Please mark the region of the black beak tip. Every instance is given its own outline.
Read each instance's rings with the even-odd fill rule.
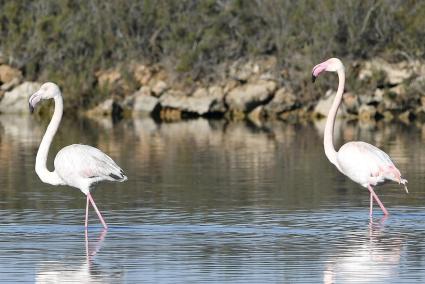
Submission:
[[[34,112],[34,108],[29,102],[29,110],[31,114]]]
[[[315,83],[315,81],[317,77],[312,74],[312,83]]]

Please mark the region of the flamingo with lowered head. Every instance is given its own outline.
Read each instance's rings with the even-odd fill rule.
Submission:
[[[325,153],[330,162],[335,165],[340,172],[369,190],[370,194],[370,216],[372,216],[373,202],[374,198],[386,216],[388,212],[374,191],[372,187],[387,180],[397,182],[404,185],[407,194],[409,192],[406,185],[407,180],[402,178],[400,172],[395,166],[388,155],[378,148],[370,144],[360,141],[348,142],[341,147],[337,153],[333,144],[333,132],[336,115],[341,101],[344,90],[345,78],[345,71],[342,62],[337,58],[331,58],[313,67],[312,73],[312,82],[324,71],[333,72],[338,73],[339,83],[336,95],[328,115],[325,127],[324,136],[324,147]]]
[[[107,155],[98,149],[87,145],[75,144],[64,147],[57,154],[54,161],[55,171],[49,171],[46,165],[48,153],[52,140],[58,129],[63,113],[63,99],[59,88],[55,83],[47,82],[42,85],[39,90],[32,95],[29,100],[29,109],[32,114],[36,105],[42,100],[53,99],[55,103],[55,109],[51,120],[43,137],[36,156],[35,170],[40,179],[46,183],[54,185],[66,185],[80,189],[86,196],[85,228],[87,229],[88,223],[88,209],[90,201],[105,229],[108,228],[89,191],[95,183],[102,181],[115,181],[122,182],[128,180],[122,169]]]

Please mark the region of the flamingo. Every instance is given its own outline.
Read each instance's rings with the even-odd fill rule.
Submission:
[[[102,181],[115,181],[122,182],[128,180],[122,169],[107,155],[98,149],[91,146],[79,144],[75,144],[64,147],[57,154],[54,160],[55,171],[49,171],[46,166],[47,158],[50,146],[60,124],[63,113],[63,101],[60,89],[55,83],[47,82],[42,85],[39,90],[32,95],[29,100],[29,109],[32,114],[37,104],[42,100],[54,99],[55,105],[54,113],[40,144],[36,157],[35,170],[42,182],[54,185],[66,185],[80,189],[86,196],[85,226],[86,230],[88,226],[88,215],[89,203],[91,203],[97,214],[104,228],[107,229],[107,225],[97,207],[93,198],[90,193],[90,190],[95,183]]]
[[[373,200],[374,198],[386,216],[389,213],[374,191],[373,187],[387,180],[397,182],[404,185],[407,194],[409,192],[406,185],[407,180],[401,177],[401,174],[389,157],[385,152],[370,144],[359,141],[348,142],[341,147],[337,153],[333,144],[333,132],[336,115],[341,101],[344,90],[345,78],[345,72],[343,63],[337,58],[331,58],[313,67],[312,73],[312,80],[314,84],[316,79],[323,71],[334,72],[338,73],[339,83],[336,95],[328,115],[325,127],[324,136],[324,146],[325,154],[330,162],[335,165],[338,170],[355,182],[368,189],[370,193],[370,217],[372,217],[373,211]]]

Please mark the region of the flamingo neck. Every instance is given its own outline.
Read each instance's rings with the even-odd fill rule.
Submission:
[[[345,72],[343,68],[337,70],[339,81],[337,92],[335,98],[331,107],[328,114],[324,134],[324,145],[325,153],[330,162],[338,167],[337,162],[337,153],[334,147],[333,138],[334,126],[337,112],[342,100],[342,96],[344,91],[345,79]]]
[[[63,182],[59,176],[54,171],[52,172],[47,169],[47,159],[50,146],[60,124],[63,112],[63,100],[61,95],[59,95],[54,97],[55,105],[54,113],[40,144],[37,154],[36,159],[35,170],[40,179],[44,182],[54,185],[62,184]]]

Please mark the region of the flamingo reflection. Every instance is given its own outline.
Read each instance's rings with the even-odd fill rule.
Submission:
[[[82,264],[78,266],[74,269],[72,264],[57,262],[47,262],[42,265],[36,277],[36,283],[103,283],[107,280],[121,278],[121,273],[113,273],[113,276],[108,272],[100,271],[101,267],[95,263],[96,256],[100,251],[102,249],[107,232],[105,228],[99,235],[95,243],[90,243],[89,240],[88,230],[85,231],[85,258]]]
[[[385,279],[392,279],[397,276],[403,245],[403,239],[399,237],[391,237],[383,233],[384,229],[384,224],[387,217],[385,216],[375,223],[371,217],[368,228],[368,238],[364,241],[350,247],[348,252],[336,256],[326,265],[323,276],[323,283],[366,283],[385,282]]]

